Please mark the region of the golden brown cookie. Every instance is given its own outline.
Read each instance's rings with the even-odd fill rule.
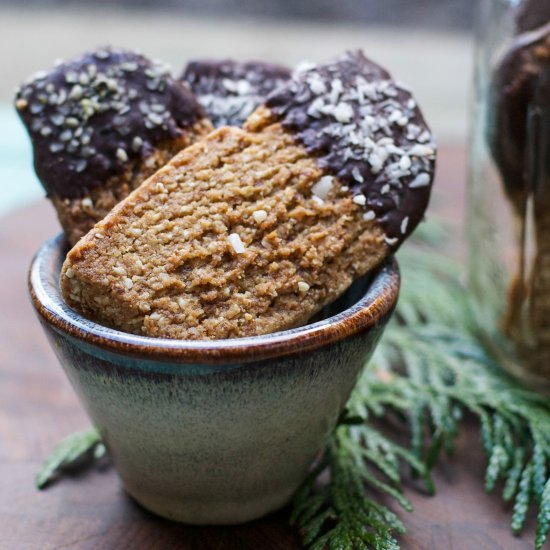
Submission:
[[[121,203],[69,252],[61,277],[62,294],[71,306],[101,323],[138,334],[181,339],[215,339],[264,334],[306,323],[316,312],[342,294],[355,279],[373,269],[408,236],[421,219],[427,205],[434,168],[435,151],[431,135],[411,94],[393,81],[386,72],[356,51],[326,65],[304,68],[248,118],[244,129],[224,127],[184,150]]]

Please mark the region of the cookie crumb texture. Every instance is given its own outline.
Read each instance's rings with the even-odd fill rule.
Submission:
[[[327,175],[301,145],[277,123],[268,123],[269,113],[266,109],[266,122],[261,133],[223,127],[181,152],[122,202],[70,251],[63,268],[61,282],[63,294],[69,305],[96,321],[132,333],[179,339],[219,339],[271,333],[304,324],[319,310],[342,294],[356,278],[376,267],[389,252],[384,233],[375,220],[365,218],[363,209],[334,177],[328,182]]]
[[[142,159],[134,159],[126,162],[127,168],[121,173],[107,178],[102,186],[93,187],[85,191],[82,197],[64,197],[57,195],[49,196],[56,209],[60,223],[70,244],[74,245],[119,203],[181,150],[209,133],[212,128],[209,120],[203,119],[187,130],[182,136],[157,144],[154,150]]]

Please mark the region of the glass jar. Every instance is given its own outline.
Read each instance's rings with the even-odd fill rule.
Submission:
[[[467,229],[468,233],[468,270],[469,288],[475,297],[485,335],[504,367],[528,385],[545,391],[550,389],[550,0],[481,0],[478,21],[475,76],[475,99],[472,109]]]

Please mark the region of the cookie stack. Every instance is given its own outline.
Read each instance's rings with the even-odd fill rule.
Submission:
[[[324,64],[302,64],[293,73],[281,66],[255,62],[199,61],[189,63],[178,80],[137,53],[106,49],[62,65],[22,86],[15,101],[34,143],[36,170],[55,206],[72,248],[62,269],[61,284],[64,297],[73,308],[97,322],[132,333],[176,339],[222,339],[270,333],[305,324],[316,312],[339,297],[355,280],[374,269],[408,237],[422,219],[429,200],[436,154],[432,135],[411,92],[394,81],[389,73],[356,50]]]

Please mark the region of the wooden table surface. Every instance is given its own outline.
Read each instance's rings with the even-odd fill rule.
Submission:
[[[47,343],[29,303],[26,288],[26,271],[33,253],[43,241],[59,231],[51,206],[43,201],[0,219],[0,383],[0,550],[20,550],[71,548],[86,549],[257,549],[262,550],[299,548],[299,541],[286,524],[288,511],[284,510],[254,523],[238,527],[198,528],[175,524],[157,518],[143,510],[125,495],[113,469],[87,472],[77,477],[67,478],[41,493],[34,488],[34,476],[42,460],[62,437],[89,426],[86,416]],[[427,497],[410,488],[408,493],[415,506],[414,514],[402,513],[409,532],[400,539],[404,549],[464,550],[506,549],[515,550],[533,548],[533,521],[529,524],[527,534],[515,539],[510,533],[510,507],[502,504],[498,497],[485,494],[483,488],[484,461],[476,425],[467,425],[457,445],[457,452],[435,470],[438,497]],[[449,147],[441,151],[436,198],[432,207],[459,228],[463,207],[464,151]]]

